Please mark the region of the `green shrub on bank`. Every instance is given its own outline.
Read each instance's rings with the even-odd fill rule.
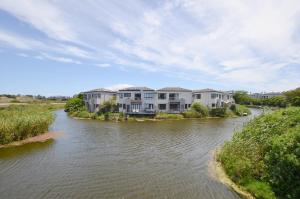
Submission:
[[[18,141],[44,133],[48,130],[49,125],[53,122],[54,118],[52,111],[53,107],[45,105],[27,105],[23,106],[11,106],[4,109],[0,109],[0,144],[6,144],[14,141]]]
[[[161,113],[157,113],[155,117],[155,119],[183,119],[183,115],[179,114],[172,114],[160,112]]]
[[[255,195],[261,195],[257,198],[270,198],[275,193],[276,197],[281,198],[300,198],[300,108],[291,107],[286,109],[274,111],[274,112],[257,117],[246,125],[242,131],[234,134],[232,141],[225,143],[218,157],[228,175],[236,182],[246,187],[249,191]],[[264,189],[262,196],[262,186]]]
[[[243,105],[234,104],[230,106],[230,111],[231,109],[234,113],[235,114],[239,116],[243,116],[244,114],[248,115],[252,113],[251,112],[249,108]]]
[[[193,111],[198,113],[202,116],[200,117],[207,117],[209,115],[209,111],[208,107],[198,102],[194,102],[191,106],[191,111]]]
[[[79,112],[85,110],[86,110],[83,99],[83,95],[81,94],[78,95],[78,96],[68,99],[65,105],[65,112],[73,113],[74,112]]]
[[[193,110],[189,110],[187,111],[182,113],[183,117],[186,118],[200,118],[203,116],[201,114]]]

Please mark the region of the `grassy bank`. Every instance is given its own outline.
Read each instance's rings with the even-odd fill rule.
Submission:
[[[260,116],[254,119],[245,126],[241,132],[235,133],[232,140],[225,143],[218,156],[218,161],[220,161],[229,177],[238,184],[242,185],[245,189],[251,193],[257,198],[300,198],[300,108],[291,107],[286,109],[277,110],[273,112]]]
[[[0,109],[0,144],[7,144],[14,141],[24,140],[24,139],[38,135],[47,132],[49,126],[54,120],[53,110],[60,108],[60,105],[56,106],[56,105],[20,105],[16,106],[8,106],[10,107]]]

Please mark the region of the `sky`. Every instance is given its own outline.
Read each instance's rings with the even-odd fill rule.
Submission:
[[[69,0],[0,0],[0,93],[21,94],[64,95],[72,95],[79,92],[97,88],[105,88],[116,89],[129,86],[146,86],[156,89],[168,86],[178,86],[191,89],[213,88],[219,90],[244,90],[252,92],[289,90],[300,86],[300,0],[191,0],[157,1],[127,0],[87,0],[83,1]]]

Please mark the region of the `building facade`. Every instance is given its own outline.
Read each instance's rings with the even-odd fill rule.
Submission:
[[[273,97],[282,96],[284,95],[280,92],[269,92],[267,93],[254,93],[250,94],[250,97],[258,99],[268,99]]]
[[[192,90],[182,88],[178,87],[166,87],[157,90],[157,111],[159,112],[176,113],[180,113],[186,111],[191,106],[192,102]]]
[[[219,108],[223,107],[227,105],[229,106],[230,104],[234,103],[233,95],[231,93],[227,92],[219,91],[211,89],[203,89],[199,90],[194,90],[193,93],[193,102],[199,102],[206,106],[210,108]]]
[[[145,87],[131,87],[127,88],[118,90],[117,101],[119,108],[119,112],[121,112],[129,114],[155,114],[157,108],[156,103],[157,94],[154,89],[149,88]]]
[[[117,92],[106,89],[100,88],[101,89],[96,89],[84,92],[82,92],[84,101],[86,107],[89,112],[95,112],[99,111],[100,105],[107,101],[114,100],[116,99]]]
[[[84,101],[88,111],[93,112],[97,112],[101,106],[105,101],[109,101],[115,98],[119,111],[128,114],[154,114],[158,112],[175,113],[181,113],[187,111],[191,106],[193,102],[199,102],[206,106],[210,108],[219,108],[234,103],[232,95],[228,92],[218,91],[211,89],[194,90],[194,91],[187,89],[179,87],[167,87],[156,90],[146,87],[130,87],[121,89],[117,92],[105,89],[97,89],[85,92],[83,92],[84,96]]]

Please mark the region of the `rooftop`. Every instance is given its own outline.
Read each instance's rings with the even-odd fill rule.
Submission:
[[[121,89],[118,91],[142,91],[140,90],[147,91],[153,91],[155,90],[147,87],[128,87],[126,88]]]
[[[157,90],[157,91],[161,91],[176,92],[192,92],[192,90],[187,89],[179,87],[165,87]]]
[[[207,88],[205,89],[193,90],[193,92],[221,92],[223,91],[218,91],[213,89]]]
[[[99,92],[115,93],[117,92],[115,91],[113,91],[108,89],[102,88],[97,88],[99,89],[94,89],[89,91],[81,92],[84,93]]]

